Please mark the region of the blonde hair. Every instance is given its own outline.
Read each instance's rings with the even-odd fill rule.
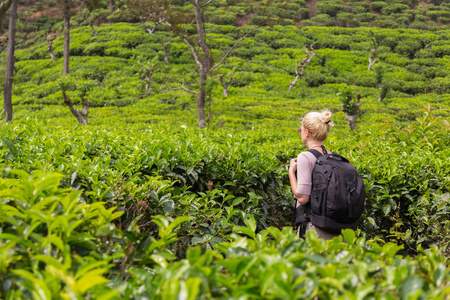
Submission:
[[[323,142],[327,137],[331,129],[334,125],[334,123],[330,121],[332,116],[332,114],[327,108],[321,112],[310,112],[305,115],[302,121],[303,127],[310,131],[314,139]]]

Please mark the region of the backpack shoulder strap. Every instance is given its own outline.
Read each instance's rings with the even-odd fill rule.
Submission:
[[[309,152],[313,154],[316,158],[318,158],[324,154],[321,153],[317,150],[313,149],[310,149],[306,151]]]
[[[329,159],[335,160],[338,161],[345,162],[349,163],[349,160],[342,156],[337,153],[333,152],[331,152],[333,153],[329,155]]]

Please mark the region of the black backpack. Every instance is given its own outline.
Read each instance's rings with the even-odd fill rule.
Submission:
[[[356,230],[359,218],[363,212],[365,201],[365,191],[364,182],[354,166],[345,158],[336,153],[323,154],[316,150],[310,149],[309,151],[317,158],[312,175],[312,189],[310,199],[311,210],[310,217],[311,224],[330,232],[340,233],[342,229],[350,228]],[[326,152],[323,146],[324,153]]]

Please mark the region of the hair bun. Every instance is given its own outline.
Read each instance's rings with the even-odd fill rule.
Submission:
[[[319,119],[321,122],[329,124],[332,117],[332,113],[328,110],[325,110],[320,113]]]

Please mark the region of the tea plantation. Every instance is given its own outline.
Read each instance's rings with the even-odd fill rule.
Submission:
[[[187,46],[162,29],[148,35],[143,24],[120,23],[98,26],[96,38],[87,25],[71,30],[71,76],[62,77],[63,37],[56,37],[53,46],[56,62],[50,58],[46,42],[28,40],[17,52],[13,94],[14,122],[1,125],[0,232],[0,299],[400,299],[450,299],[450,235],[450,118],[450,31],[446,29],[420,30],[412,29],[272,26],[255,28],[211,77],[207,86],[207,129],[198,130],[196,109],[197,69]],[[330,108],[336,125],[326,143],[327,148],[349,158],[363,177],[367,192],[366,206],[358,231],[345,230],[339,238],[324,242],[310,232],[305,241],[298,238],[290,227],[293,205],[287,174],[288,161],[304,149],[296,132],[306,111]],[[208,24],[208,38],[215,58],[225,51],[250,28]],[[65,85],[71,98],[77,101],[82,90],[90,103],[89,125],[79,125],[64,104],[60,85]],[[350,130],[342,110],[339,92],[361,95],[361,113],[355,130]],[[291,91],[288,84],[295,79],[295,67],[305,56],[305,48],[313,45],[316,55]],[[368,71],[369,53],[376,44],[377,63]],[[387,94],[379,103],[380,80]],[[170,41],[171,49],[165,63],[164,45]],[[229,82],[227,97],[220,78]]]

